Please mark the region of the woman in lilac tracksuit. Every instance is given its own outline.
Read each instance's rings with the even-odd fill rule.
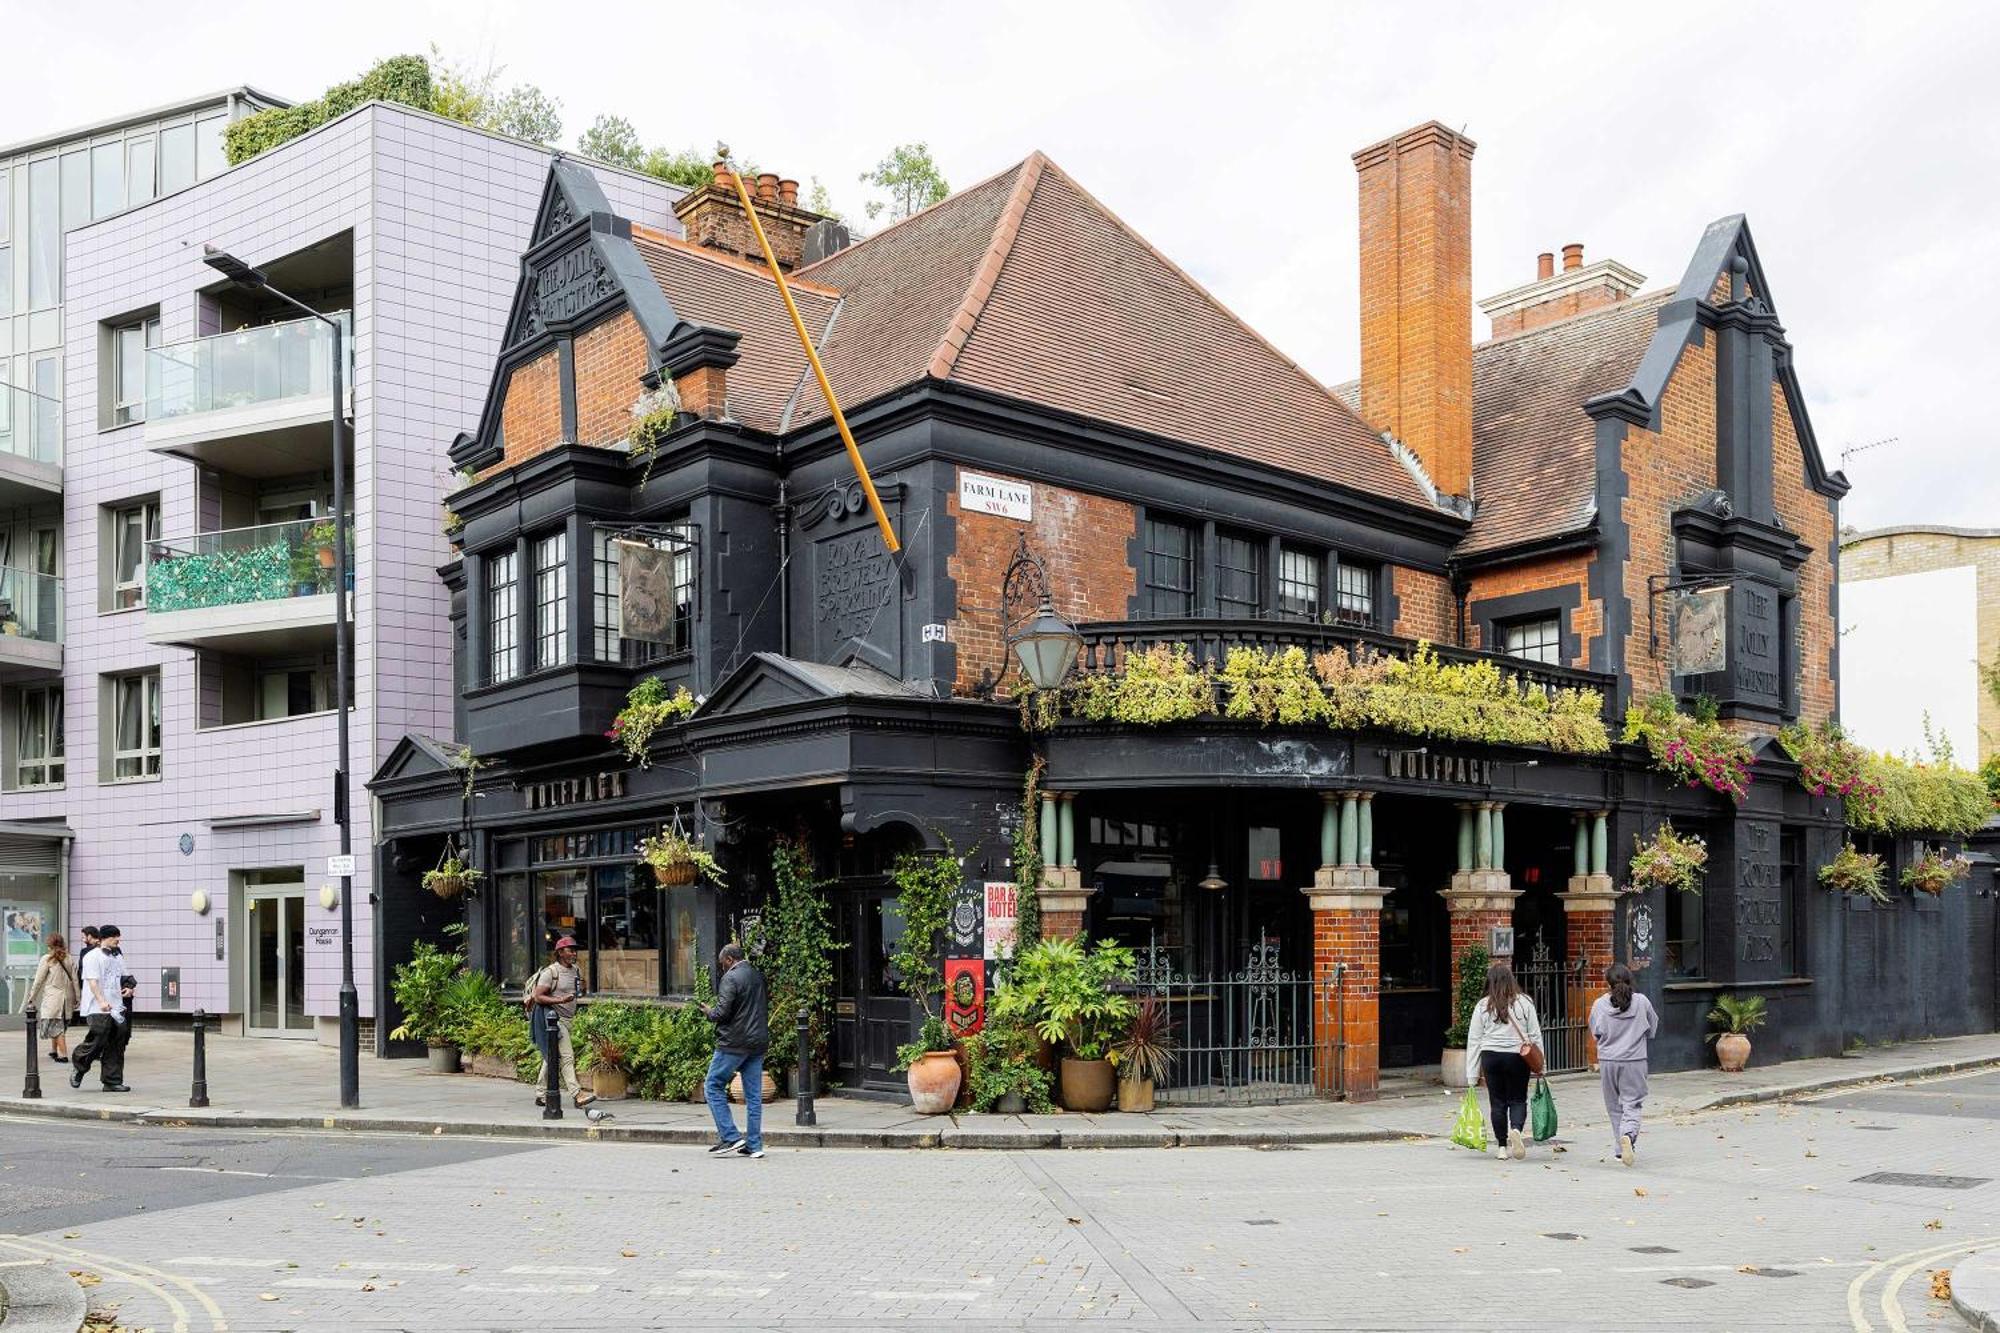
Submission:
[[[1645,995],[1634,992],[1633,975],[1626,965],[1613,963],[1604,974],[1610,991],[1594,1001],[1588,1022],[1597,1046],[1602,1090],[1619,1160],[1628,1167],[1634,1165],[1636,1143],[1641,1127],[1641,1110],[1648,1083],[1648,1043],[1658,1030],[1658,1015]]]

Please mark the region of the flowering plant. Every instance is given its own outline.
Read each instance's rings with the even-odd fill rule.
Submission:
[[[725,884],[725,875],[719,862],[694,839],[682,832],[677,823],[673,826],[663,827],[657,835],[641,840],[638,845],[640,860],[654,871],[656,882],[664,886],[681,886],[705,879],[719,886]]]
[[[1889,901],[1882,889],[1883,858],[1877,854],[1861,852],[1849,841],[1831,861],[1819,869],[1818,877],[1822,885],[1833,891],[1867,896],[1879,902]]]
[[[1884,788],[1869,772],[1869,755],[1862,747],[1847,739],[1838,724],[1829,720],[1816,727],[1797,723],[1779,730],[1778,739],[1788,754],[1800,765],[1800,783],[1814,796],[1836,795],[1842,798],[1850,815],[1861,819],[1873,814]]]
[[[605,734],[633,761],[643,768],[649,767],[648,744],[660,727],[685,718],[694,712],[700,701],[683,686],[669,695],[663,681],[657,675],[640,680],[628,694],[626,705],[614,718],[612,726]]]
[[[1933,848],[1923,846],[1921,856],[1903,871],[1900,881],[1904,887],[1938,896],[1948,887],[1963,881],[1970,873],[1972,862],[1963,853],[1946,856],[1943,846]]]
[[[1713,700],[1697,700],[1694,713],[1683,711],[1671,693],[1661,692],[1628,707],[1623,740],[1646,745],[1656,768],[1675,777],[1691,788],[1705,786],[1740,803],[1747,795],[1754,756],[1747,746],[1717,720]]]
[[[1697,894],[1701,892],[1702,878],[1708,862],[1708,850],[1704,840],[1696,835],[1680,835],[1668,820],[1661,825],[1650,842],[1640,843],[1635,834],[1635,854],[1629,864],[1630,878],[1635,885],[1666,888]]]

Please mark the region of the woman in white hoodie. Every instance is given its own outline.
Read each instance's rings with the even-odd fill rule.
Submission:
[[[1471,1019],[1466,1045],[1467,1082],[1484,1082],[1488,1089],[1491,1124],[1497,1144],[1496,1157],[1524,1159],[1528,1136],[1526,1130],[1530,1069],[1520,1050],[1525,1045],[1541,1047],[1543,1039],[1534,1004],[1520,990],[1508,963],[1496,961],[1488,969],[1486,995],[1478,1002]]]

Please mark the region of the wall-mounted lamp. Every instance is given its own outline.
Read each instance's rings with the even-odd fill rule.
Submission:
[[[199,916],[204,916],[209,913],[211,905],[210,897],[205,890],[197,889],[190,895],[189,904],[192,911]]]
[[[331,884],[323,884],[319,891],[319,902],[323,909],[331,911],[339,905],[339,890]]]

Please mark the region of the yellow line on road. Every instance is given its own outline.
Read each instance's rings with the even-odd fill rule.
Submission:
[[[1891,1333],[1909,1333],[1909,1326],[1902,1316],[1898,1294],[1902,1286],[1917,1269],[1931,1263],[1972,1253],[1984,1246],[2000,1243],[2000,1236],[1983,1240],[1963,1243],[1940,1252],[1935,1252],[1904,1265],[1884,1287],[1880,1303]]]
[[[1885,1290],[1881,1307],[1893,1333],[1908,1333],[1907,1325],[1889,1299],[1888,1292],[1897,1289],[1918,1267],[1938,1259],[2000,1243],[2000,1236],[1912,1250],[1877,1261],[1854,1278],[1847,1290],[1847,1304],[1852,1328],[1858,1333],[1873,1333],[1874,1327],[1864,1312],[1865,1291],[1868,1284],[1897,1265],[1903,1265],[1894,1286]]]
[[[228,1323],[225,1314],[216,1302],[196,1284],[180,1276],[137,1262],[93,1253],[72,1247],[64,1247],[29,1238],[15,1237],[17,1243],[42,1246],[56,1253],[65,1253],[101,1264],[115,1264],[172,1284],[193,1296],[206,1312],[211,1321],[211,1333],[227,1333]],[[185,1308],[181,1307],[185,1317]]]
[[[0,1245],[22,1253],[36,1255],[43,1260],[57,1260],[64,1264],[75,1263],[99,1271],[102,1275],[137,1287],[158,1299],[172,1313],[174,1333],[189,1333],[189,1314],[186,1306],[165,1289],[135,1274],[123,1271],[119,1267],[96,1260],[86,1261],[76,1254],[66,1254],[58,1248],[11,1238],[0,1238]]]

